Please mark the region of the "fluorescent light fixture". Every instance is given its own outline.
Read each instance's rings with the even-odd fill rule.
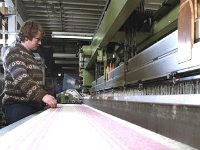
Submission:
[[[86,39],[91,40],[93,38],[91,37],[76,36],[72,36],[58,35],[52,35],[52,38],[63,38],[76,39]]]
[[[52,38],[62,38],[77,39],[84,39],[91,40],[93,38],[93,34],[89,33],[83,33],[69,32],[52,32]]]
[[[84,33],[70,32],[52,32],[52,35],[71,35],[84,36],[93,36],[93,34],[91,33]]]

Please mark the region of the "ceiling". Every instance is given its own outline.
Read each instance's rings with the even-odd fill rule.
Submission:
[[[37,21],[42,25],[45,30],[46,35],[47,37],[51,37],[52,32],[64,32],[85,33],[89,33],[93,34],[97,31],[99,24],[100,23],[106,8],[108,1],[109,0],[18,0],[17,3],[18,9],[20,9],[22,13],[21,16],[26,19],[33,19]]]
[[[46,64],[49,69],[50,67],[50,73],[55,70],[59,70],[62,72],[71,72],[78,73],[78,54],[80,46],[84,45],[88,45],[91,43],[91,39],[82,39],[56,38],[52,38],[52,32],[58,32],[67,33],[71,35],[88,35],[93,36],[97,31],[100,24],[105,11],[109,3],[109,0],[18,0],[14,2],[18,12],[24,21],[30,19],[32,19],[40,23],[44,29],[45,33],[41,48],[39,50],[40,55],[46,59]]]

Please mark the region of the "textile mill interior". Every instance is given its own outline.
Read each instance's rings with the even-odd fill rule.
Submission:
[[[157,150],[167,150],[200,149],[200,32],[200,0],[0,0],[0,15],[1,19],[0,40],[1,52],[6,51],[5,47],[10,46],[17,42],[19,29],[26,20],[33,20],[41,24],[45,33],[40,46],[34,55],[43,70],[43,80],[45,84],[45,88],[55,96],[59,103],[56,109],[49,108],[36,114],[31,115],[8,126],[5,125],[4,114],[0,103],[0,149],[18,150],[81,149],[136,150],[140,149]],[[0,63],[0,92],[4,92],[4,70],[1,58]]]

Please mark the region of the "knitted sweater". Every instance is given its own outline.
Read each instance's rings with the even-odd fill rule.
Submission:
[[[22,44],[16,44],[15,47],[10,47],[5,53],[3,57],[5,85],[4,91],[5,95],[2,100],[3,104],[21,103],[26,102],[31,102],[35,103],[42,104],[42,99],[47,92],[42,88],[43,80],[43,74],[41,69],[39,65],[32,52],[27,50]]]

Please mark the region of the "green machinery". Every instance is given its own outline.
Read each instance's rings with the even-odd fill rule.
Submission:
[[[83,99],[83,97],[79,92],[74,89],[69,89],[67,90],[66,90],[56,95],[58,102],[58,103],[65,104],[81,104]]]

